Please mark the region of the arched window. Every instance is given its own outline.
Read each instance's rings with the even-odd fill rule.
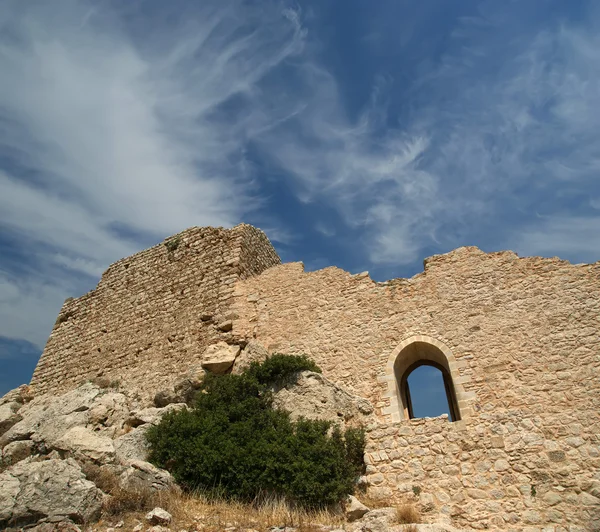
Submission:
[[[411,419],[415,417],[408,379],[414,370],[422,366],[432,366],[441,372],[447,402],[451,421],[457,421],[461,418],[453,382],[447,358],[440,348],[426,342],[416,341],[405,346],[399,353],[394,362],[394,371],[399,397],[399,407],[403,411],[405,419]]]

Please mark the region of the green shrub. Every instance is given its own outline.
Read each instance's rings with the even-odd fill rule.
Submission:
[[[182,486],[190,490],[200,489],[215,495],[248,501],[275,495],[309,508],[321,507],[338,502],[353,491],[355,481],[363,470],[364,434],[360,429],[347,429],[344,434],[329,422],[303,419],[293,422],[287,412],[272,408],[272,393],[269,388],[273,383],[289,383],[297,372],[306,369],[321,371],[308,357],[274,355],[261,364],[254,363],[241,375],[206,375],[192,409],[167,414],[158,425],[149,429],[150,460],[158,466],[168,469]]]
[[[306,370],[321,373],[321,369],[309,358],[305,355],[295,355],[274,354],[261,363],[253,362],[246,371],[247,374],[263,385],[284,385],[294,382],[298,372]]]

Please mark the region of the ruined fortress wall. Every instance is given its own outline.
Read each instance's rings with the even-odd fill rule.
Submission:
[[[73,387],[86,380],[101,376],[118,382],[142,394],[151,396],[158,390],[167,388],[200,357],[206,345],[231,338],[231,333],[218,328],[231,317],[230,309],[235,282],[240,278],[246,278],[280,262],[279,258],[265,235],[259,230],[247,225],[240,225],[230,230],[210,228],[191,228],[154,247],[114,263],[103,275],[96,289],[77,299],[67,300],[62,308],[31,382],[37,392],[59,392]],[[245,246],[252,246],[253,253],[249,258]]]
[[[460,526],[523,530],[569,523],[573,530],[600,530],[600,265],[573,265],[557,259],[519,258],[512,252],[486,254],[475,248],[461,248],[446,255],[432,257],[426,263],[425,272],[411,279],[376,284],[366,275],[353,276],[334,267],[306,274],[301,264],[285,264],[236,284],[234,335],[241,339],[256,338],[272,352],[307,353],[317,361],[326,376],[374,402],[381,425],[371,427],[368,439],[368,473],[372,494],[401,501],[415,497],[411,486],[415,485],[424,508]],[[394,399],[390,393],[390,362],[398,354],[396,348],[411,339],[444,345],[453,358],[451,365],[463,420],[451,424],[441,418],[393,422]]]

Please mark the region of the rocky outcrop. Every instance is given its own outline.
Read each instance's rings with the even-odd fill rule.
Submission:
[[[14,390],[0,400],[0,407],[10,412],[10,426],[0,437],[0,466],[5,469],[0,475],[0,525],[20,526],[36,524],[39,530],[55,530],[61,527],[68,531],[70,522],[81,523],[98,518],[103,499],[107,496],[97,474],[86,478],[92,470],[108,470],[121,488],[133,490],[157,490],[174,489],[175,484],[170,474],[146,462],[147,454],[146,431],[152,424],[156,424],[165,413],[185,408],[185,404],[172,404],[165,408],[143,408],[124,393],[108,390],[89,382],[59,397],[47,395],[26,401],[22,399],[22,390]]]
[[[282,387],[274,388],[274,407],[289,411],[293,420],[301,417],[312,419],[322,419],[330,421],[342,426],[365,423],[369,415],[373,414],[373,407],[369,401],[351,394],[318,373],[307,371],[303,371],[298,374],[296,382]]]
[[[259,342],[255,340],[250,340],[236,358],[232,373],[236,374],[240,374],[250,366],[250,364],[254,362],[261,363],[267,358],[269,354],[266,348]]]
[[[213,373],[220,374],[224,373],[232,367],[240,351],[240,347],[236,345],[230,345],[224,342],[220,342],[210,346],[205,351],[202,360],[202,366],[204,369]]]
[[[0,436],[1,466],[5,469],[0,476],[0,525],[13,526],[36,525],[43,531],[59,523],[68,530],[68,522],[82,523],[97,517],[104,499],[109,501],[115,487],[133,492],[178,490],[171,475],[147,462],[148,454],[147,431],[166,415],[188,407],[184,402],[171,402],[161,407],[144,405],[125,393],[88,382],[59,397],[48,395],[24,399],[22,391],[12,392],[0,400],[0,405],[7,413],[3,419],[11,419],[3,426],[8,427]],[[319,374],[310,372],[299,372],[296,383],[274,389],[275,405],[290,411],[293,418],[304,417],[330,420],[343,425],[364,423],[373,409],[368,402],[351,395]],[[203,367],[217,372],[229,371],[241,348],[217,344],[203,361]],[[188,383],[173,390],[173,398],[180,400],[192,389],[196,391],[203,380],[205,369],[196,366],[180,381]],[[259,344],[247,349],[241,363],[248,365],[267,356]],[[357,501],[351,501],[347,510],[352,519],[359,520],[360,514],[368,510]]]
[[[355,521],[363,517],[370,509],[359,501],[355,496],[349,496],[346,503],[345,512],[346,519],[350,522]]]
[[[54,443],[53,448],[64,452],[68,455],[83,461],[90,460],[97,463],[110,463],[114,461],[115,455],[115,449],[112,440],[108,437],[99,435],[89,428],[80,426],[76,426],[67,431]]]
[[[102,505],[102,492],[91,482],[87,480],[76,461],[72,460],[51,459],[43,461],[22,461],[0,475],[0,525],[24,525],[48,518],[63,518],[79,523],[87,522],[99,517]]]
[[[129,490],[138,491],[148,489],[159,491],[163,490],[176,489],[176,485],[174,480],[170,473],[142,460],[132,460],[121,474],[119,478],[121,487]]]

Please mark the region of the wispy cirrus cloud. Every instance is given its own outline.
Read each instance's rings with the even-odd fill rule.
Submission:
[[[302,110],[291,116],[289,122],[261,138],[264,151],[295,178],[299,197],[308,202],[327,199],[336,207],[348,227],[358,232],[372,265],[399,265],[413,263],[431,248],[446,250],[470,242],[494,248],[516,248],[521,254],[563,254],[575,260],[598,260],[596,249],[578,235],[597,225],[597,215],[591,210],[599,192],[600,149],[596,139],[600,121],[595,111],[600,103],[600,68],[594,54],[600,44],[595,29],[600,23],[598,12],[592,9],[585,25],[556,20],[540,27],[509,23],[521,16],[518,8],[482,2],[481,14],[459,20],[450,35],[446,52],[436,61],[422,61],[411,80],[399,88],[392,83],[375,83],[371,99],[360,113],[351,114],[343,105],[342,86],[329,72],[312,64],[304,66]],[[545,234],[545,246],[534,245]],[[404,51],[412,43],[402,42]]]
[[[414,273],[424,256],[472,243],[488,249],[511,248],[522,254],[560,255],[575,261],[597,261],[600,149],[597,143],[600,71],[595,52],[600,46],[600,12],[590,2],[584,16],[574,17],[552,0],[543,0],[544,9],[490,1],[420,4],[385,1],[335,14],[336,31],[332,31],[325,4],[305,2],[304,11],[277,0],[256,4],[242,0],[165,3],[157,0],[93,3],[87,0],[68,0],[57,5],[8,0],[0,11],[0,336],[24,339],[41,347],[64,298],[90,289],[109,263],[192,225],[232,225],[242,220],[257,223],[283,248],[283,256],[304,259],[315,267],[336,264],[357,271],[375,269],[379,278]]]
[[[77,294],[87,277],[87,286],[113,261],[191,225],[232,226],[261,205],[252,172],[245,163],[244,145],[251,132],[268,126],[272,117],[255,114],[253,101],[266,97],[255,87],[274,67],[302,50],[304,35],[296,14],[277,3],[264,3],[260,8],[236,1],[210,5],[182,4],[178,9],[156,6],[158,13],[144,12],[149,3],[134,2],[115,8],[74,0],[51,6],[45,2],[7,2],[0,9],[0,228],[13,242],[12,252],[30,248],[37,267],[27,274],[13,270],[2,271],[0,335],[27,338],[42,346],[56,312],[65,296]]]

